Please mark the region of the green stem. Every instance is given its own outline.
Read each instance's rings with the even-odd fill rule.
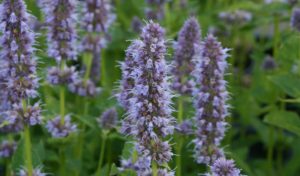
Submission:
[[[6,171],[4,172],[6,172],[5,176],[11,176],[11,170],[10,163],[10,159],[7,159],[6,162]]]
[[[86,71],[84,77],[84,82],[86,83],[90,76],[92,65],[93,58],[92,55],[93,57],[92,53],[88,52],[84,54],[84,59],[86,63]]]
[[[64,124],[65,109],[65,88],[62,86],[60,86],[60,113],[61,119],[60,123],[63,124]]]
[[[181,137],[177,135],[176,139],[177,144],[176,149],[176,167],[177,165],[176,170],[176,176],[181,176],[181,169],[182,171],[181,162],[181,153],[183,142],[182,138]],[[178,99],[178,105],[177,120],[179,124],[183,121],[183,98],[181,95]]]
[[[65,162],[66,164],[65,155],[64,148],[62,145],[59,150],[60,156],[60,174],[61,176],[65,176],[66,175],[65,172],[65,164],[66,166]]]
[[[28,176],[32,176],[33,172],[32,160],[31,147],[31,143],[30,130],[28,125],[25,125],[24,130],[24,137],[25,143],[24,147],[25,151],[25,163],[27,167]],[[22,102],[22,106],[24,111],[25,111],[27,107],[27,103],[26,100],[23,99]]]
[[[102,138],[101,148],[98,165],[96,173],[97,173],[97,175],[101,176],[101,172],[100,172],[102,167],[104,156],[105,149],[106,143],[107,133],[103,133]]]
[[[93,57],[92,53],[88,52],[86,52],[83,56],[83,61],[84,61],[86,65],[86,69],[84,77],[84,83],[85,85],[90,77],[91,70],[92,66]],[[82,132],[79,134],[78,141],[76,147],[76,158],[79,160],[81,160],[82,156],[82,152],[84,141],[84,136],[85,126],[83,123],[81,127],[82,128]],[[84,106],[83,115],[82,117],[84,118],[88,115],[89,107],[89,102],[87,99],[83,99],[82,103],[83,102],[84,103],[83,108]],[[75,176],[79,176],[80,175],[81,167],[76,171]],[[77,101],[79,99],[78,97]]]
[[[27,125],[25,125],[24,133],[25,143],[24,147],[25,149],[25,161],[27,169],[28,175],[29,176],[33,176],[33,168],[32,163],[31,146],[31,140],[29,126]]]
[[[152,162],[152,175],[154,176],[158,176],[158,167],[156,162]]]
[[[274,129],[275,131],[274,127],[269,127],[269,141],[270,141],[268,146],[267,155],[268,162],[269,168],[269,174],[272,175],[273,175],[273,158],[274,142]]]
[[[108,167],[107,171],[106,176],[109,176],[111,171],[111,161],[112,163],[111,158],[111,151],[112,147],[111,149],[111,143],[108,137],[107,142],[108,150],[107,154],[108,152],[107,159],[108,163]]]
[[[65,108],[65,87],[61,85],[60,88],[60,98],[59,96],[60,100],[60,115],[61,119],[60,123],[63,124],[64,124]],[[60,69],[63,70],[64,70],[65,64],[66,64],[64,60],[60,63]]]
[[[105,88],[106,88],[107,84],[106,68],[105,57],[105,53],[103,49],[101,52],[101,79],[102,87]]]

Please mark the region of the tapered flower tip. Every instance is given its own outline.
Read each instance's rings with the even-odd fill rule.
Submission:
[[[200,26],[197,19],[195,17],[191,17],[185,22],[184,26],[181,31],[179,35],[181,36],[185,36],[186,39],[185,40],[193,41],[195,40],[199,40],[199,42],[201,37],[200,34],[201,36],[200,30]]]
[[[67,137],[70,134],[76,131],[77,129],[77,125],[72,123],[69,115],[66,115],[62,123],[60,115],[53,119],[48,121],[46,125],[47,130],[51,133],[52,137],[57,138]]]
[[[300,32],[300,8],[295,8],[293,11],[291,18],[291,26],[295,29]]]
[[[98,119],[97,120],[101,128],[106,129],[108,130],[113,128],[117,125],[118,115],[118,114],[115,108],[111,108],[103,112],[100,118]]]
[[[227,160],[224,158],[220,158],[215,161],[215,162],[211,167],[212,176],[240,176],[240,170],[236,168],[233,160]]]
[[[15,151],[17,147],[17,146],[16,142],[12,141],[6,141],[6,140],[2,142],[0,146],[0,158],[8,158],[12,156]]]
[[[150,43],[161,40],[164,40],[165,30],[157,23],[153,23],[155,22],[151,21],[143,28],[141,36],[142,40],[146,43]]]

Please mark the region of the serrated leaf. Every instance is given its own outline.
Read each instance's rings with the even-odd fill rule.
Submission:
[[[300,120],[299,116],[295,113],[294,112],[282,111],[273,111],[265,116],[264,121],[265,122],[267,123],[286,130],[296,134],[299,136],[300,136]]]

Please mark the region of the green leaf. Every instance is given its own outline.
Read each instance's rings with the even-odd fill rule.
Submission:
[[[134,148],[134,144],[131,142],[125,142],[124,147],[122,151],[122,158],[125,158],[126,159],[131,157],[132,156],[132,152]]]
[[[294,112],[282,111],[273,111],[265,116],[264,121],[265,122],[267,123],[286,130],[296,134],[300,136],[300,120],[299,116],[295,113]]]
[[[12,158],[12,168],[13,170],[17,170],[21,168],[24,164],[24,140],[22,137],[18,143],[17,148]]]
[[[281,75],[277,75],[269,77],[272,82],[277,86],[284,92],[289,95],[296,98],[300,97],[300,78],[297,77],[293,75],[287,74],[283,74]]]

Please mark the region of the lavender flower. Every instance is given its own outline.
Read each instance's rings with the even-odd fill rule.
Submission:
[[[82,28],[89,33],[85,36],[82,43],[82,49],[85,51],[89,51],[94,52],[99,51],[104,47],[106,46],[106,39],[101,35],[106,34],[107,34],[109,28],[112,24],[114,21],[116,17],[112,12],[111,14],[112,8],[108,0],[86,0],[83,7],[83,13],[82,11],[83,17]]]
[[[7,116],[9,117],[10,123],[10,124],[14,124],[19,122],[17,121],[23,121],[21,122],[27,125],[32,126],[42,123],[41,122],[42,118],[40,114],[41,114],[41,109],[39,103],[35,103],[33,106],[29,105],[30,106],[23,107],[22,104],[14,104],[13,106],[13,110],[7,112]]]
[[[148,157],[141,157],[141,156],[136,160],[138,161],[133,162],[132,159],[125,160],[121,160],[121,166],[120,171],[122,171],[126,170],[131,169],[137,172],[138,175],[143,176],[151,176],[151,159],[148,155]]]
[[[152,20],[161,20],[163,19],[165,14],[164,10],[164,6],[167,1],[165,0],[146,0],[146,4],[147,3],[149,7],[148,6],[145,10],[145,12],[147,19]]]
[[[274,70],[277,66],[277,65],[273,57],[269,55],[267,55],[264,59],[262,65],[262,69],[266,70],[267,71]]]
[[[91,80],[96,84],[100,79],[101,75],[100,71],[101,73],[101,54],[98,50],[97,52],[94,52],[93,55],[92,66],[90,74],[91,76]]]
[[[138,18],[140,17],[134,16],[132,20],[131,21],[131,27],[134,32],[139,33],[140,33],[143,26],[143,24],[141,20]]]
[[[72,0],[41,0],[40,4],[41,5],[45,15],[45,20],[48,27],[48,45],[49,43],[48,52],[49,56],[54,58],[58,63],[62,60],[72,59],[76,59],[76,36],[75,25],[76,13],[74,13],[75,9],[76,1]]]
[[[233,160],[227,160],[224,158],[218,158],[211,167],[211,172],[212,172],[211,176],[240,176],[240,170],[236,168]],[[210,175],[209,173],[208,175]]]
[[[296,30],[299,32],[300,32],[300,8],[295,8],[293,11],[291,18],[291,26]]]
[[[183,121],[180,125],[179,123],[176,127],[176,130],[181,134],[185,135],[189,135],[193,134],[193,124],[190,120],[187,120]]]
[[[35,168],[33,171],[32,176],[45,176],[48,174],[42,173],[41,168]],[[26,169],[21,169],[19,172],[19,176],[29,176]]]
[[[73,83],[77,80],[78,80],[78,74],[75,70],[75,67],[65,67],[62,69],[61,69],[57,67],[52,67],[48,69],[47,81],[51,84],[55,85],[59,85],[68,84],[66,85]]]
[[[66,137],[67,136],[71,133],[76,131],[77,130],[77,126],[76,125],[71,123],[71,119],[69,115],[66,115],[62,124],[60,115],[53,119],[48,121],[46,127],[53,137],[58,138]]]
[[[93,97],[100,93],[101,89],[97,87],[96,86],[91,80],[86,80],[86,81],[83,79],[77,79],[76,81],[68,85],[70,91],[77,94],[81,96],[86,96]]]
[[[130,102],[129,101],[132,96],[133,96],[133,92],[131,92],[134,86],[134,78],[136,73],[134,72],[134,68],[138,66],[136,61],[138,56],[138,51],[142,49],[142,41],[138,40],[134,40],[131,44],[126,51],[126,55],[125,60],[124,62],[121,62],[122,78],[120,82],[120,92],[117,96],[119,102],[124,109],[128,110],[130,106]]]
[[[116,17],[115,15],[111,13],[112,9],[112,8],[108,0],[87,0],[84,5],[83,12],[84,16],[83,18],[83,22],[82,26],[86,31],[91,32],[102,32],[106,33],[111,25],[114,21]]]
[[[2,48],[0,55],[2,67],[1,68],[1,76],[4,80],[3,79],[5,85],[8,97],[8,100],[14,103],[19,103],[21,99],[32,98],[36,97],[37,93],[36,89],[38,86],[38,81],[36,77],[36,63],[33,58],[33,51],[34,35],[29,26],[28,25],[28,20],[30,15],[26,12],[26,7],[23,1],[19,0],[12,1],[8,0],[4,0],[1,5],[1,12],[0,16],[1,32],[3,35],[1,36],[0,41]]]
[[[193,64],[191,61],[195,53],[195,50],[194,45],[199,45],[200,43],[201,38],[200,27],[196,18],[189,18],[185,23],[179,34],[177,43],[175,43],[174,48],[175,52],[172,72],[174,79],[173,83],[172,88],[177,91],[181,94],[191,94],[194,84],[193,80],[189,77],[194,68]]]
[[[12,156],[15,151],[17,147],[17,146],[16,142],[12,141],[5,141],[7,140],[3,141],[2,142],[0,146],[0,158],[8,158]]]
[[[12,119],[7,115],[9,111],[5,111],[5,113],[0,116],[0,125],[1,123],[0,132],[3,133],[16,133],[21,131],[22,129],[23,131],[24,123],[23,124],[22,119]]]
[[[118,118],[118,114],[115,108],[111,108],[103,112],[100,118],[98,119],[97,120],[99,124],[100,127],[104,129],[109,130],[115,127],[117,123]]]
[[[160,176],[174,176],[175,174],[172,170],[171,172],[166,169],[159,169],[157,175]]]
[[[227,65],[226,59],[228,55],[227,53],[228,49],[224,49],[214,36],[210,35],[209,34],[201,46],[196,46],[198,52],[195,57],[195,62],[196,64],[194,74],[199,88],[195,88],[194,95],[196,97],[194,104],[196,111],[195,119],[197,128],[196,133],[196,138],[193,142],[195,143],[195,157],[198,163],[212,164],[217,159],[223,156],[223,151],[219,147],[220,143],[224,136],[225,130],[227,125],[224,118],[228,115],[228,106],[226,102],[228,98],[228,93],[226,90],[226,81],[224,80],[224,76]]]
[[[164,35],[165,33],[164,29],[157,24],[151,21],[148,25],[144,27],[141,36],[141,47],[137,52],[137,57],[134,57],[135,61],[137,64],[134,68],[132,75],[134,75],[134,86],[132,89],[133,96],[129,99],[130,105],[128,112],[129,114],[127,118],[132,124],[125,124],[131,126],[130,134],[136,138],[138,142],[136,148],[141,158],[142,157],[150,157],[151,161],[155,162],[160,166],[170,160],[172,155],[171,148],[167,142],[163,141],[163,138],[173,133],[174,128],[173,124],[174,120],[171,114],[172,110],[170,106],[171,102],[170,100],[172,96],[169,88],[167,72],[169,68],[168,67],[165,60],[166,50]]]
[[[0,55],[0,61],[1,65],[0,72],[1,88],[3,88],[1,98],[1,106],[0,119],[1,123],[7,123],[0,130],[6,132],[16,132],[22,129],[24,124],[33,125],[40,123],[40,112],[41,112],[38,102],[34,106],[28,105],[25,107],[20,106],[22,102],[38,96],[37,89],[39,85],[37,76],[36,75],[36,61],[33,55],[34,50],[33,46],[35,37],[29,25],[31,16],[26,11],[26,6],[22,0],[16,0],[12,1],[8,0],[4,0],[1,5],[0,14],[1,36],[0,41],[2,48]]]
[[[230,25],[234,24],[238,24],[239,25],[247,23],[252,20],[252,14],[250,12],[243,10],[235,10],[237,11],[229,12],[221,12],[218,17],[226,23]]]

